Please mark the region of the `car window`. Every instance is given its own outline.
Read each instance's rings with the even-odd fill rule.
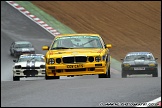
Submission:
[[[139,55],[133,54],[129,54],[125,57],[125,61],[139,60],[154,60],[154,59],[153,55],[149,54],[145,55],[140,54],[142,55],[137,54]]]
[[[35,57],[31,56],[26,56],[19,58],[18,61],[19,62],[31,61],[31,60],[43,62],[44,60],[42,56],[33,56]]]
[[[30,44],[15,44],[15,48],[31,48],[33,46]]]
[[[56,39],[53,44],[51,49],[53,49],[59,47],[74,48],[102,48],[102,45],[100,39],[96,36],[86,36],[88,37],[84,36],[70,36],[68,37],[61,37]]]

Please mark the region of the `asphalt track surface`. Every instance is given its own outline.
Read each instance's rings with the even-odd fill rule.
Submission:
[[[52,106],[55,107],[61,106],[62,107],[70,107],[74,106],[79,107],[77,106],[86,107],[98,107],[101,102],[105,104],[109,102],[138,102],[138,103],[150,101],[161,96],[161,75],[156,78],[149,76],[132,76],[128,78],[121,78],[121,73],[112,69],[112,75],[111,73],[112,78],[108,79],[105,78],[101,79],[97,78],[97,76],[85,76],[69,78],[67,77],[62,77],[58,80],[46,80],[43,78],[25,78],[18,81],[14,82],[12,78],[12,73],[13,59],[17,59],[10,56],[9,47],[13,41],[24,40],[30,41],[34,46],[37,53],[45,54],[45,51],[42,51],[41,48],[44,45],[50,45],[54,37],[49,33],[29,19],[27,18],[15,9],[5,2],[1,2],[1,106],[4,107],[48,107]]]

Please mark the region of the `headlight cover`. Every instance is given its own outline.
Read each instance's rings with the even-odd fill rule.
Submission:
[[[40,65],[40,68],[45,68],[45,65]]]
[[[149,65],[148,63],[149,67],[155,67],[157,65],[154,63],[149,63]]]
[[[96,56],[95,59],[96,62],[100,62],[101,61],[101,57],[100,56]]]
[[[95,57],[92,56],[88,57],[88,61],[91,62],[95,61],[94,60],[94,58]]]
[[[121,66],[126,67],[130,67],[130,64],[129,63],[125,63]]]
[[[55,62],[54,58],[49,58],[49,62],[47,63],[51,64],[54,64]]]
[[[17,65],[16,64],[15,69],[21,69],[21,65]]]

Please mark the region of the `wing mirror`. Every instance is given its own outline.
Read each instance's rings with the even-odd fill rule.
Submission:
[[[14,60],[12,61],[16,63],[17,61],[18,60]]]
[[[155,58],[156,61],[158,58]]]
[[[112,46],[113,45],[109,44],[104,45],[107,47],[105,48],[112,48]]]
[[[49,46],[44,46],[43,45],[42,50],[49,50]]]

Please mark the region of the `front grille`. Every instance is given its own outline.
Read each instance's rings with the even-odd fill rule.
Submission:
[[[131,65],[131,67],[150,67],[147,65]]]
[[[24,51],[26,52],[20,52],[23,53],[31,53],[28,51]]]
[[[23,75],[30,76],[34,76],[38,74],[38,71],[34,70],[27,70],[23,72],[25,74]]]
[[[83,62],[87,62],[87,57],[85,56],[75,56],[71,57],[63,57],[62,59],[64,64],[65,63],[76,63]]]
[[[32,69],[32,70],[36,69],[40,69],[40,67],[23,67],[20,69]]]

